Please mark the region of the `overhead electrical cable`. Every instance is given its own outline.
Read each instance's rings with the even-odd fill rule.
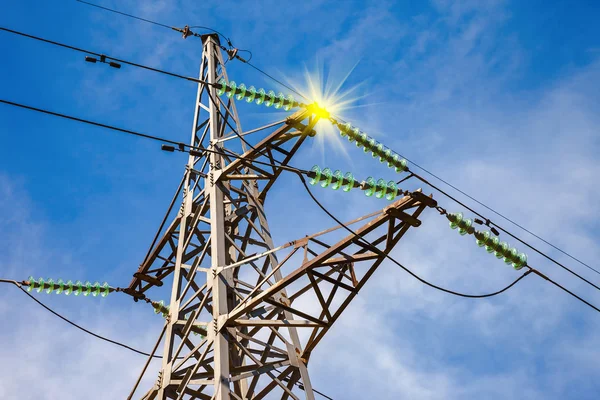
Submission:
[[[465,204],[419,175],[413,173],[414,177],[418,179],[435,190],[472,212],[510,236],[544,257],[555,264],[559,266],[573,275],[600,291],[600,287],[561,263],[523,240],[497,224],[491,221],[484,216]]]
[[[600,271],[592,267],[578,258],[565,251],[528,229],[497,211],[455,186],[413,161],[403,156],[409,163],[410,163],[445,184],[482,206],[543,242],[598,274],[600,274]],[[112,9],[100,6],[80,0],[76,1],[129,17],[171,29],[176,29],[167,25],[135,16]],[[247,64],[270,79],[307,100],[308,98],[296,90],[277,79],[271,75],[252,64],[247,60],[239,59],[243,62]],[[200,26],[193,26],[192,28],[201,28],[211,30],[223,37],[230,43],[232,42],[219,32],[211,28]],[[249,50],[237,50],[248,52],[252,54]],[[342,119],[336,116],[340,121],[347,122]],[[191,78],[183,77],[187,79]]]
[[[180,151],[194,154],[198,156],[205,152],[210,153],[214,153],[222,155],[229,155],[221,151],[200,147],[187,145],[181,142],[177,142],[172,140],[117,127],[80,118],[61,113],[51,111],[14,102],[2,99],[0,99],[1,103],[17,107],[74,121],[104,128],[159,142],[172,144],[176,146],[170,147],[168,151]],[[280,164],[276,164],[254,160],[252,162],[262,165],[280,168],[286,170],[308,174],[310,171],[300,169]],[[235,158],[243,159],[243,157],[233,153]]]
[[[173,27],[168,25],[153,21],[143,18],[135,16],[131,14],[126,13],[112,9],[82,0],[75,0],[78,2],[92,6],[101,9],[111,12],[115,13],[145,22],[152,24],[170,29],[173,29]]]
[[[92,6],[100,9],[114,13],[131,18],[155,25],[163,27],[168,29],[177,31],[181,31],[181,29],[176,27],[165,24],[140,17],[113,9],[82,0],[76,0],[77,2]],[[228,38],[218,31],[212,28],[204,26],[190,26],[189,29],[197,28],[206,30],[211,31],[219,35],[224,39],[230,44],[231,42]]]
[[[367,241],[344,224],[338,219],[324,206],[320,203],[312,193],[305,180],[301,174],[297,174],[311,198],[317,205],[323,211],[332,219],[356,237],[357,241],[361,241],[369,247],[374,252],[385,257],[403,269],[415,278],[426,285],[444,292],[462,297],[473,298],[479,298],[492,297],[502,293],[509,289],[530,273],[534,273],[553,284],[600,313],[600,309],[564,287],[537,270],[529,266],[527,271],[505,288],[493,293],[482,295],[470,295],[452,291],[433,284],[419,277],[392,257],[380,250],[371,243]]]
[[[104,57],[107,59],[116,61],[116,62],[159,73],[197,83],[209,84],[209,83],[198,79],[167,71],[132,62],[103,54],[93,51],[84,49],[58,42],[46,39],[36,36],[3,27],[0,27],[0,31],[3,31],[42,42],[54,45],[72,50],[86,54],[91,54],[100,57]]]
[[[241,159],[242,157],[228,150],[227,153],[221,151],[185,145],[182,143],[162,138],[112,126],[62,114],[0,99],[0,103],[2,103],[72,120],[117,131],[152,140],[168,143],[187,148],[191,151],[215,153]],[[527,271],[523,275],[506,287],[496,292],[482,295],[473,295],[456,292],[443,288],[426,281],[415,274],[390,256],[375,248],[376,252],[383,255],[420,281],[429,286],[447,293],[463,297],[472,298],[480,298],[491,297],[500,294],[512,287],[531,271]],[[331,214],[314,196],[306,184],[303,176],[311,172],[309,171],[283,165],[279,165],[253,160],[256,163],[281,168],[284,170],[296,173],[300,178],[305,188],[317,205],[333,219],[350,232],[357,236],[354,232]],[[564,268],[593,286],[597,288],[594,284],[570,270],[527,243],[498,226],[498,228],[502,230],[514,238],[550,260],[560,265]],[[417,175],[415,176],[429,185],[483,218],[485,217],[472,210],[468,207]],[[240,135],[240,139],[244,141],[248,146],[255,150],[257,150]],[[556,282],[552,281],[552,283],[558,286]],[[369,247],[373,244],[366,243]],[[593,306],[586,302],[587,305]],[[575,294],[567,292],[575,296]],[[234,130],[237,135],[239,134]]]
[[[162,356],[154,355],[145,352],[111,339],[105,337],[97,334],[86,329],[68,319],[44,304],[29,293],[23,288],[19,282],[12,280],[0,279],[0,283],[6,283],[13,284],[17,287],[24,293],[45,309],[54,315],[73,326],[82,331],[86,333],[99,339],[124,348],[136,353],[146,356],[156,358],[162,358]]]
[[[509,289],[530,273],[533,272],[599,312],[600,310],[583,299],[538,271],[527,266],[528,270],[510,285],[499,291],[485,295],[467,295],[451,291],[432,284],[419,277],[391,257],[357,234],[338,220],[313,196],[302,175],[311,171],[304,171],[296,168],[288,167],[274,159],[284,169],[296,173],[300,178],[305,188],[317,205],[332,218],[361,241],[402,268],[424,284],[439,290],[462,297],[479,298],[495,296]],[[177,145],[180,151],[191,153],[196,152],[211,152],[226,155],[224,152],[191,146],[178,142],[90,121],[28,106],[0,99],[2,103],[77,121],[165,143]],[[599,274],[600,272],[503,215],[408,159],[412,164],[496,214],[557,250]],[[208,83],[192,78],[125,61],[40,38],[10,30],[5,28],[0,29],[5,31],[79,51],[107,58],[126,64],[204,84]],[[28,293],[15,281],[0,280],[4,283],[14,283],[24,292],[49,311],[74,326],[98,338],[147,356],[162,358],[138,350],[95,334],[73,323],[47,307]],[[600,290],[600,288],[494,223],[492,224],[501,230],[596,288]],[[149,23],[175,30],[179,29],[163,24],[80,0],[76,1]],[[235,49],[239,51],[251,54],[249,60],[238,59],[265,75],[272,80],[306,99],[306,97],[250,63],[253,54],[248,50]],[[427,182],[431,186],[445,195],[483,218],[483,216],[434,186]],[[200,26],[191,27],[210,30],[220,35],[232,46],[231,40],[212,28]],[[275,168],[276,164],[253,161],[258,164],[269,165]],[[232,128],[235,134],[248,144],[236,130]],[[238,154],[233,153],[233,157],[241,158]],[[415,174],[416,177],[425,182],[424,179]],[[324,397],[331,398],[315,390]],[[489,219],[485,219],[490,223]]]
[[[248,65],[275,82],[300,96],[308,101],[308,98],[298,91],[282,82],[250,62],[253,56],[251,50],[237,49],[238,52],[246,52],[250,54],[250,58],[247,60],[237,57],[235,58]],[[164,27],[173,30],[179,30],[179,29],[168,25],[146,19],[105,7],[84,1],[80,0],[75,0],[81,3],[89,5],[108,11],[156,25]],[[218,31],[212,28],[204,26],[195,25],[188,28],[196,28],[205,29],[216,33],[228,42],[229,46],[234,47],[230,39]]]
[[[178,146],[183,143],[146,134],[105,124],[84,119],[56,112],[51,111],[6,100],[0,98],[0,103],[2,103],[13,106],[50,115],[87,124],[112,130],[160,142],[173,144]],[[189,148],[189,145],[184,145]]]
[[[338,127],[341,136],[346,138],[351,142],[356,141],[356,146],[365,146],[365,151],[369,151],[373,152],[373,156],[380,158],[380,162],[388,161],[388,167],[396,166],[396,173],[401,170],[408,171],[406,164],[409,163],[424,171],[435,178],[491,211],[523,230],[574,260],[600,275],[600,271],[592,267],[529,230],[520,225],[481,202],[423,167],[389,148],[363,132],[357,127],[352,126],[350,123],[336,116],[329,118],[333,125]],[[392,161],[393,156],[404,160],[396,160]],[[403,166],[395,162],[403,162]],[[487,219],[489,225],[490,220]]]
[[[383,256],[404,270],[422,283],[435,289],[454,295],[467,298],[486,298],[495,296],[500,294],[511,288],[522,279],[532,272],[531,269],[522,274],[522,275],[510,284],[502,289],[495,292],[480,295],[466,294],[446,289],[431,283],[417,275],[388,254],[380,250],[370,242],[359,235],[333,215],[329,210],[318,201],[308,186],[302,174],[297,174],[307,192],[315,204],[332,219],[355,237],[360,242],[378,255]]]
[[[419,165],[407,159],[409,162],[433,177],[445,184],[492,212],[509,222],[540,240],[560,252],[598,274],[600,274],[600,271],[592,267],[578,258],[563,250],[521,225],[497,211],[455,186],[438,176]],[[498,225],[498,229],[502,229]]]
[[[184,147],[194,151],[201,152],[217,153],[223,155],[229,155],[240,159],[242,158],[229,150],[227,154],[220,151],[190,146],[185,144],[167,139],[130,130],[124,129],[71,116],[17,103],[0,99],[0,103],[4,103],[10,105],[67,119],[113,130],[156,141],[173,144],[179,148]],[[501,230],[533,250],[589,284],[600,290],[597,286],[583,277],[526,242],[498,226]],[[420,180],[474,213],[484,219],[486,218],[472,209],[418,175],[412,174]],[[279,165],[253,160],[258,164],[281,168],[288,171],[305,174],[310,173],[309,171],[283,165]],[[235,134],[251,148],[257,150],[253,146],[234,130]]]

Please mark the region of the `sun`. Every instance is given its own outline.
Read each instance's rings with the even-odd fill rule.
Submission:
[[[347,155],[344,145],[339,135],[339,131],[331,122],[338,121],[343,121],[344,112],[356,107],[358,101],[366,97],[364,93],[358,94],[364,86],[364,81],[349,87],[347,83],[351,74],[358,64],[357,62],[347,73],[336,77],[330,73],[326,76],[324,66],[318,66],[311,71],[305,65],[304,80],[301,84],[289,82],[300,95],[306,100],[307,108],[313,115],[319,119],[315,127],[317,144],[324,151],[326,147],[331,147]]]

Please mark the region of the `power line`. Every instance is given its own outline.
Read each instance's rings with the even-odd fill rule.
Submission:
[[[531,270],[539,276],[556,286],[585,304],[597,311],[600,312],[600,309],[585,300],[564,287],[540,272],[536,270]]]
[[[357,240],[361,241],[373,251],[385,257],[403,269],[421,282],[431,287],[444,292],[462,297],[471,298],[481,298],[492,297],[502,293],[514,286],[517,283],[532,272],[553,284],[590,307],[599,312],[600,312],[600,309],[585,300],[579,296],[575,294],[537,270],[529,266],[525,266],[530,269],[523,274],[509,285],[499,291],[483,295],[470,295],[456,292],[442,288],[427,281],[419,277],[392,257],[381,251],[371,243],[367,241],[344,224],[323,206],[314,196],[307,185],[304,178],[301,174],[297,174],[312,199],[327,215],[357,238]]]
[[[250,58],[246,60],[238,58],[241,62],[245,63],[270,79],[307,100],[309,100],[308,98],[296,90],[282,82],[250,62],[253,56],[251,50],[238,49],[239,52],[247,52],[250,54]],[[161,23],[149,20],[125,13],[119,11],[80,0],[75,0],[81,3],[87,4],[104,10],[146,22],[168,28],[168,29],[177,30],[179,29]],[[229,46],[234,47],[230,39],[215,29],[203,26],[191,26],[188,28],[196,28],[205,29],[216,33],[226,40]]]
[[[91,121],[80,118],[67,115],[0,99],[0,103],[4,103],[10,105],[38,112],[100,127],[152,140],[176,145],[180,148],[185,147],[193,151],[216,153],[222,155],[227,155],[241,159],[243,158],[230,152],[227,153],[220,151],[190,146],[185,144],[156,136],[145,134],[130,130]],[[383,255],[396,264],[421,282],[433,288],[458,296],[470,298],[480,298],[491,297],[500,294],[514,286],[518,281],[527,275],[530,271],[527,272],[508,286],[496,292],[482,295],[470,295],[452,291],[433,284],[421,278],[387,254],[380,252],[378,248],[374,248],[378,253]],[[269,166],[282,168],[284,170],[296,173],[300,177],[305,188],[317,205],[333,219],[350,232],[356,235],[353,231],[342,223],[325,208],[314,196],[308,187],[302,175],[311,172],[304,170],[287,166],[253,160],[255,163]],[[560,263],[494,223],[501,230],[538,253],[550,260],[589,284],[600,290],[597,286]],[[433,188],[481,217],[486,218],[470,208],[418,175],[412,174],[417,178]],[[255,148],[234,130],[235,133],[250,147],[255,150]],[[575,296],[572,292],[567,292]]]
[[[106,59],[113,60],[120,63],[167,75],[183,79],[197,83],[209,84],[209,83],[198,79],[167,71],[132,62],[103,54],[93,51],[84,49],[58,42],[10,29],[4,27],[0,27],[0,31],[4,31],[10,33],[39,41],[86,54],[91,54],[100,57],[105,57]]]
[[[275,82],[283,86],[284,87],[300,96],[306,100],[310,101],[311,100],[296,90],[278,80],[269,74],[254,65],[248,61],[242,60],[241,61],[243,62],[256,70],[269,78]]]
[[[509,222],[528,233],[555,249],[574,260],[583,265],[595,273],[600,274],[600,271],[594,268],[572,255],[556,246],[533,232],[524,227],[516,222],[493,209],[450,183],[438,176],[412,161],[405,159],[409,162],[425,172],[472,200]]]
[[[80,118],[67,115],[0,99],[0,103],[4,103],[10,105],[71,120],[96,126],[156,141],[177,145],[179,149],[183,148],[187,148],[193,151],[216,153],[222,155],[229,155],[236,158],[242,159],[243,158],[230,152],[226,153],[220,151],[186,145],[182,143],[163,138],[113,126],[87,120]],[[585,278],[516,236],[494,223],[494,225],[504,232],[552,262],[558,265],[575,276],[599,290],[599,287]],[[413,173],[414,176],[431,187],[482,218],[488,220],[484,216],[474,210],[420,176]],[[254,160],[255,163],[268,166],[281,168],[288,171],[297,173],[306,174],[311,172],[284,165],[279,162],[279,165]],[[255,150],[258,150],[254,147],[233,129],[234,133],[251,148]]]
[[[167,28],[173,30],[181,32],[181,29],[176,27],[171,26],[158,22],[143,18],[137,16],[99,5],[85,1],[79,0],[75,0],[78,2],[98,8],[107,11],[138,20],[148,23]],[[207,30],[216,33],[226,40],[229,45],[231,45],[230,39],[218,31],[212,28],[204,26],[197,25],[195,26],[189,26],[190,29],[197,28]]]
[[[154,358],[162,358],[162,356],[154,355],[147,353],[129,346],[122,343],[102,336],[88,330],[73,322],[68,319],[44,304],[22,288],[21,284],[16,281],[12,280],[0,279],[0,283],[8,283],[13,284],[17,287],[24,293],[45,309],[59,318],[80,330],[99,339],[116,345],[122,347],[139,354],[150,357],[151,356]]]
[[[440,177],[399,153],[396,153],[401,157],[418,168],[459,192],[465,196],[472,200],[506,220],[521,229],[547,244],[576,261],[583,265],[592,271],[600,275],[600,271],[594,268],[563,250],[512,220],[483,203]],[[345,120],[335,115],[337,121],[345,123]],[[430,183],[425,181],[424,178],[418,177],[423,181],[433,187]],[[503,230],[498,225],[494,223],[499,229]],[[411,175],[404,179],[407,179],[413,175]],[[489,219],[485,220],[491,223]],[[441,192],[441,189],[436,189]],[[459,204],[464,206],[464,204],[460,203]],[[451,198],[455,201],[457,199]],[[473,210],[469,208],[473,213]]]
[[[240,156],[230,152],[226,153],[222,151],[193,146],[156,136],[142,133],[105,124],[92,121],[85,119],[47,110],[18,103],[6,100],[0,99],[0,103],[2,103],[13,106],[74,121],[104,128],[124,133],[143,138],[165,143],[169,143],[178,146],[168,150],[171,151],[175,150],[191,153],[195,155],[200,155],[205,152],[218,154],[227,156],[228,155],[238,159],[245,160]],[[279,168],[293,172],[305,174],[311,173],[309,171],[284,165],[276,159],[277,164],[255,160],[251,161],[257,164]],[[255,150],[247,141],[240,136],[246,143]]]
[[[88,2],[80,0],[75,0],[78,2],[92,6],[101,9],[118,14],[142,21],[159,26],[171,29],[174,29],[171,26],[139,17],[129,14],[112,9],[95,4]]]
[[[486,298],[498,295],[504,292],[512,287],[531,272],[531,270],[527,271],[509,285],[502,289],[492,293],[477,295],[466,294],[446,289],[431,283],[420,277],[407,268],[395,259],[379,249],[370,242],[363,238],[338,219],[324,206],[318,201],[309,188],[304,178],[301,174],[297,174],[307,192],[311,198],[317,205],[323,211],[333,220],[349,232],[359,241],[360,241],[372,251],[380,255],[382,255],[400,267],[422,283],[435,289],[454,295],[467,298]]]
[[[178,146],[182,143],[171,140],[126,129],[120,128],[114,126],[96,122],[60,113],[34,107],[2,99],[0,99],[0,103],[2,103],[13,106],[50,115],[87,124],[104,128],[152,140],[160,142],[173,144]],[[185,145],[186,147],[190,147],[189,145]]]
[[[446,289],[431,283],[418,276],[389,255],[385,254],[368,242],[365,244],[370,247],[376,252],[384,256],[424,284],[438,290],[457,296],[469,298],[484,298],[498,295],[510,289],[531,272],[535,273],[542,277],[584,303],[598,311],[600,310],[583,299],[554,281],[534,269],[530,269],[506,287],[498,291],[492,293],[480,295],[474,295],[461,293]],[[151,135],[144,134],[137,132],[62,114],[0,99],[2,103],[72,120],[148,139],[187,147],[188,151],[199,150],[205,152],[211,152],[223,155],[229,155],[221,151],[212,150],[185,145],[181,143]],[[300,178],[305,188],[315,203],[334,220],[359,239],[364,240],[334,216],[316,199],[308,187],[302,175],[310,172],[301,169],[279,165],[278,167],[291,172],[295,172]],[[150,356],[149,354],[96,334],[81,327],[55,312],[25,291],[22,287],[18,286],[22,291],[46,309],[70,324],[93,336],[128,349],[135,352],[143,355]],[[425,180],[419,176],[415,175],[418,178],[452,199],[460,204],[460,202]],[[550,258],[528,244],[515,237],[524,244],[550,259]],[[253,160],[258,164],[268,165],[274,167],[277,165]],[[331,400],[331,398],[316,390],[313,391]],[[252,148],[257,150],[241,136],[239,137]],[[513,235],[498,226],[499,229],[514,237]],[[243,157],[233,154],[228,154],[239,159]],[[162,358],[162,356],[151,355],[157,358]],[[232,130],[238,135],[237,130]],[[478,216],[484,217],[475,212]],[[586,280],[589,284],[594,285]]]
[[[600,275],[600,271],[592,267],[586,263],[555,245],[509,218],[468,194],[415,162],[401,155],[404,158],[409,162],[430,175],[492,212],[528,233],[591,270]],[[309,101],[309,99],[293,88],[277,79],[263,70],[250,63],[250,59],[246,60],[241,59],[239,60],[248,65],[275,82]],[[167,25],[135,16],[112,9],[100,6],[81,0],[76,1],[139,20],[171,29],[176,29]],[[231,47],[231,40],[214,29],[202,26],[193,26],[189,28],[200,28],[210,30],[218,34],[228,41]],[[134,65],[144,68],[153,70],[157,72],[165,73],[183,78],[189,80],[195,79],[170,73],[139,65]],[[252,59],[252,53],[248,50],[242,50],[238,49],[238,51],[245,51],[250,53]],[[111,58],[117,61],[117,59]]]
[[[471,208],[452,196],[436,186],[431,183],[424,178],[418,175],[413,173],[414,176],[421,181],[467,209],[477,215],[491,224],[495,226],[502,231],[529,248],[570,273],[580,279],[592,286],[598,290],[600,290],[600,287],[590,281],[551,257],[536,248],[518,237],[497,224],[492,222],[481,214]]]
[[[0,99],[0,103],[4,103],[10,105],[75,121],[92,125],[156,141],[177,145],[179,149],[183,148],[187,148],[193,151],[215,153],[222,155],[228,155],[237,158],[242,159],[242,157],[231,152],[223,153],[225,152],[186,145],[182,143],[163,138],[113,126],[87,120],[80,118],[67,115]],[[587,283],[599,290],[600,288],[596,285],[526,242],[499,226],[494,224],[501,230],[528,247]],[[418,175],[412,174],[417,178],[451,199],[474,213],[484,219],[486,218],[469,207],[445,192]],[[280,165],[254,160],[252,161],[258,164],[280,168],[287,171],[303,174],[309,173],[309,171],[283,165],[279,162]],[[234,133],[251,148],[256,151],[257,149],[248,142],[234,129]],[[445,291],[452,294],[457,294],[439,287],[433,286],[434,288]],[[420,280],[419,276],[414,277]],[[428,282],[422,282],[428,285]],[[393,262],[397,263],[394,259]],[[403,269],[404,267],[399,264]],[[410,274],[410,271],[406,269]],[[470,295],[464,296],[469,297]],[[310,192],[312,198],[312,193]]]

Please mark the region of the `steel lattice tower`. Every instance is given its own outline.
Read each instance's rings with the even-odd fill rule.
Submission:
[[[305,140],[316,134],[314,128],[319,118],[306,109],[301,109],[283,121],[246,132],[242,130],[233,98],[218,97],[214,84],[223,78],[228,80],[218,38],[214,35],[204,35],[199,79],[209,84],[199,83],[190,145],[212,151],[190,153],[181,184],[146,258],[126,291],[138,298],[151,297],[149,290],[172,281],[171,299],[165,327],[157,345],[164,338],[162,367],[155,385],[143,395],[142,399],[289,399],[315,399],[307,367],[312,352],[354,297],[410,227],[421,225],[418,216],[430,203],[430,198],[417,191],[392,203],[383,210],[349,222],[358,234],[381,250],[379,254],[339,226],[275,247],[264,208],[268,193]],[[241,142],[242,155],[227,148],[242,135],[260,131],[266,133],[266,138],[250,147]],[[180,209],[173,207],[179,197],[183,199]],[[272,165],[256,164],[261,160]]]

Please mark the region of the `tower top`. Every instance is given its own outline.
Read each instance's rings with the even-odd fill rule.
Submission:
[[[203,43],[205,43],[208,38],[212,38],[219,46],[220,44],[220,42],[219,35],[215,33],[207,33],[209,34],[205,34],[201,35],[202,44]]]

